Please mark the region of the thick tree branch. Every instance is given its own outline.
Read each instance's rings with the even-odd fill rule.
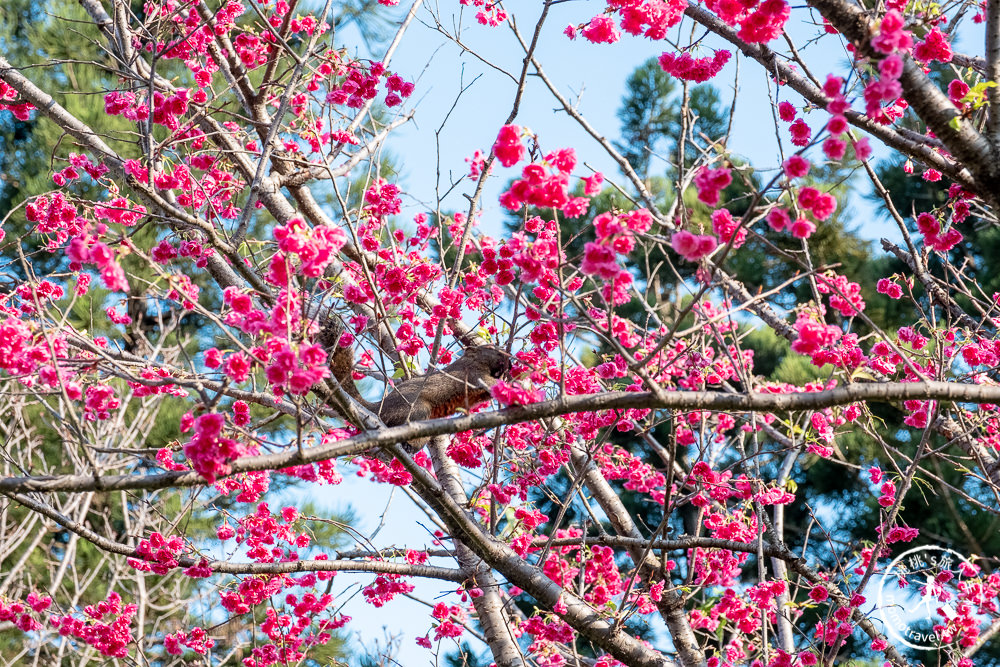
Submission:
[[[563,397],[538,403],[454,418],[436,419],[367,432],[334,443],[308,448],[301,453],[293,451],[242,458],[233,462],[231,475],[258,470],[272,470],[345,456],[354,456],[379,447],[426,437],[501,426],[572,413],[600,410],[655,409],[701,410],[727,412],[773,412],[817,410],[859,402],[900,402],[908,400],[939,400],[966,403],[1000,403],[1000,386],[964,384],[949,382],[917,382],[858,383],[819,392],[799,392],[784,394],[749,393],[741,394],[713,391],[610,392]],[[194,472],[170,472],[153,475],[118,475],[114,476],[68,475],[0,478],[0,492],[111,490],[116,489],[148,489],[205,485],[206,481]]]
[[[989,102],[986,131],[987,136],[993,147],[994,155],[1000,154],[1000,0],[986,0],[985,7],[985,48],[986,80],[999,84],[987,89],[987,95]]]

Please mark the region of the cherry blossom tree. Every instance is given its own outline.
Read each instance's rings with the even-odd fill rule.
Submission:
[[[811,665],[855,658],[904,666],[913,656],[874,593],[896,554],[935,537],[903,520],[908,507],[941,502],[992,518],[1000,506],[998,295],[980,289],[970,227],[995,225],[1000,176],[1000,4],[815,1],[793,8],[784,0],[615,0],[599,8],[549,0],[527,7],[461,0],[456,6],[382,3],[398,30],[381,51],[361,58],[331,22],[333,3],[241,0],[78,0],[105,56],[76,65],[100,71],[108,86],[88,91],[115,128],[83,120],[58,101],[58,78],[39,83],[35,62],[0,59],[0,113],[51,124],[63,137],[53,149],[51,187],[6,214],[0,348],[5,425],[0,623],[23,639],[18,660],[69,661],[79,651],[130,663],[237,662],[252,667],[323,659],[337,632],[352,625],[335,591],[360,581],[365,604],[389,608],[423,579],[447,593],[431,602],[420,643],[432,658],[460,641],[481,642],[496,665]],[[670,162],[673,197],[659,197],[546,69],[539,53],[546,39],[587,41],[612,57],[624,38],[642,41],[683,91],[736,70],[761,72],[771,83],[770,127],[778,148],[768,165],[730,154],[730,135],[704,136],[685,92]],[[491,90],[488,104],[510,110],[483,145],[467,145],[468,165],[419,164],[438,173],[438,191],[406,193],[380,166],[381,152],[420,110],[420,70],[392,58],[417,21],[514,85]],[[813,260],[810,237],[839,207],[832,185],[809,175],[830,165],[868,178],[900,240],[882,242],[900,271],[878,277],[875,295],[906,314],[900,327],[872,317],[859,278]],[[431,543],[339,546],[323,538],[323,519],[282,501],[281,488],[337,487],[348,470],[372,485],[398,486],[436,529]],[[931,578],[916,570],[910,583],[929,604],[932,648],[941,664],[974,665],[1000,626],[995,553],[977,553]],[[797,481],[817,461],[863,482],[879,520],[862,542],[843,541],[820,507],[807,507]],[[898,209],[871,162],[873,146],[894,155],[914,181],[948,186],[945,202],[916,216]],[[807,383],[782,382],[759,374],[750,342],[752,330],[767,330],[815,373]],[[548,145],[524,110],[527,94],[538,94],[592,139],[577,146]],[[730,269],[750,238],[792,277],[763,291]],[[579,218],[608,186],[629,203],[598,212],[581,250],[558,221]],[[499,237],[487,231],[499,207],[520,216],[520,229]],[[502,34],[519,47],[496,62],[479,47]],[[622,180],[587,167],[592,154],[617,164]],[[810,516],[805,533],[786,531],[786,512]],[[405,398],[415,407],[402,418],[379,407]],[[50,530],[66,537],[64,546],[37,553]],[[403,195],[431,204],[404,219]],[[474,366],[484,346],[509,362]],[[448,209],[451,192],[464,195],[465,210]],[[970,55],[956,50],[959,40],[983,45]],[[722,196],[736,182],[745,201]],[[488,184],[505,183],[493,202]]]

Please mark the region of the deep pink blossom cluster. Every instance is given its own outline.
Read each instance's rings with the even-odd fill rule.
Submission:
[[[589,202],[588,197],[571,197],[568,190],[570,174],[576,164],[575,152],[571,149],[562,149],[545,155],[543,164],[533,163],[523,167],[521,178],[514,180],[509,189],[500,196],[500,203],[507,209],[515,211],[526,205],[542,208],[559,209],[568,217],[575,218],[586,212]],[[512,147],[501,151],[510,151],[507,158],[512,158],[520,145],[519,141]],[[495,144],[494,152],[498,151]],[[508,165],[501,159],[502,164]]]
[[[325,99],[327,103],[334,105],[344,105],[353,109],[361,108],[367,102],[377,96],[380,77],[386,74],[384,65],[378,62],[373,62],[367,67],[360,61],[343,61],[339,53],[329,52],[327,62],[318,70],[318,75],[344,77],[337,83],[330,81]],[[389,94],[395,95],[394,102],[405,91],[407,96],[412,93],[412,85],[404,85],[401,80],[393,82],[393,89]],[[313,85],[319,88],[319,81],[314,81]]]
[[[508,16],[500,2],[489,2],[489,0],[459,0],[459,4],[477,7],[476,19],[482,25],[490,27],[495,27],[505,22]],[[386,0],[383,4],[398,4],[398,0]]]
[[[15,375],[29,375],[51,358],[43,337],[35,333],[35,328],[16,314],[0,321],[0,369]],[[79,399],[82,393],[78,393],[75,398]]]
[[[900,299],[903,294],[902,287],[897,283],[894,279],[882,278],[877,281],[877,291],[888,296],[892,299]]]
[[[917,216],[917,227],[924,237],[924,243],[935,251],[943,253],[947,252],[963,240],[963,235],[953,227],[949,227],[943,234],[941,223],[932,213],[922,213]]]
[[[634,250],[636,235],[643,234],[651,228],[653,218],[647,209],[638,209],[625,214],[602,213],[595,218],[593,225],[597,241],[586,243],[580,269],[585,275],[594,276],[603,281],[607,281],[602,288],[602,295],[606,301],[616,305],[625,302],[630,298],[628,290],[632,282],[632,277],[622,265],[623,259]]]
[[[264,667],[287,661],[301,661],[308,648],[328,642],[332,631],[343,626],[351,619],[345,616],[333,617],[329,613],[333,600],[333,595],[308,592],[300,595],[288,592],[280,603],[277,598],[282,591],[294,586],[310,589],[333,576],[334,572],[315,572],[293,577],[285,575],[273,576],[249,576],[242,578],[234,588],[220,592],[220,600],[223,607],[233,613],[243,614],[266,601],[272,601],[261,627],[266,643],[259,644],[243,662],[250,667]],[[227,521],[218,527],[217,534],[222,541],[234,538],[247,549],[247,556],[258,562],[269,563],[298,560],[298,550],[309,546],[310,540],[306,534],[297,532],[293,527],[299,518],[298,509],[291,507],[284,507],[279,514],[273,514],[266,503],[260,503],[254,511],[239,519],[235,530]],[[327,560],[326,554],[318,554],[316,560]]]
[[[686,260],[694,262],[706,257],[714,251],[718,244],[716,238],[710,235],[698,235],[686,230],[679,230],[672,235],[671,240],[671,247]]]
[[[399,576],[390,574],[379,574],[373,583],[366,587],[362,591],[367,602],[378,608],[383,606],[398,595],[411,592],[415,587],[404,580]]]
[[[981,637],[981,619],[983,615],[997,613],[997,601],[1000,596],[1000,575],[994,572],[986,576],[982,576],[978,565],[962,561],[958,569],[964,578],[957,583],[957,607],[955,615],[946,618],[945,622],[935,625],[933,629],[944,643],[956,643],[963,648],[974,646]],[[942,584],[947,583],[950,572],[940,572],[935,582],[940,588],[937,597],[940,602],[948,602],[948,591]],[[970,663],[961,667],[971,667]],[[928,593],[922,590],[922,594]]]
[[[185,444],[183,449],[192,467],[208,482],[214,482],[218,476],[228,475],[231,469],[231,462],[246,454],[246,447],[234,439],[222,436],[225,420],[223,414],[209,413],[200,416],[194,420],[194,434],[189,442]]]
[[[366,457],[354,460],[357,467],[357,476],[362,477],[366,476],[373,482],[398,486],[407,486],[412,482],[413,476],[398,460],[394,459],[387,463],[379,459]],[[424,468],[430,468],[428,455],[424,452],[418,452],[413,459]]]
[[[525,147],[522,142],[522,129],[516,125],[506,125],[500,128],[497,139],[492,148],[493,153],[504,167],[511,167],[520,161],[525,158],[527,152]]]
[[[798,194],[798,205],[812,214],[816,220],[823,221],[828,219],[835,211],[837,207],[837,202],[835,197],[830,193],[825,193],[811,187],[803,187]]]
[[[832,75],[828,75],[823,86],[824,93],[830,100],[827,104],[827,111],[831,114],[826,127],[829,135],[822,145],[823,152],[830,161],[840,161],[846,153],[847,143],[845,136],[848,126],[848,122],[845,113],[850,107],[842,91],[844,83],[842,78]],[[861,145],[859,159],[867,152],[865,145]],[[855,144],[856,154],[859,149]]]
[[[141,540],[134,552],[137,558],[128,559],[128,564],[136,570],[163,575],[167,574],[169,570],[178,566],[177,558],[184,549],[184,540],[177,536],[166,538],[158,532],[153,532],[148,539]]]
[[[280,250],[289,258],[294,257],[298,263],[298,270],[302,275],[310,277],[319,277],[334,259],[336,255],[346,242],[346,234],[339,227],[321,226],[310,228],[301,218],[294,218],[285,225],[275,227],[274,236]]]
[[[875,50],[886,56],[878,64],[880,77],[871,79],[865,86],[864,97],[866,104],[866,114],[880,123],[887,123],[898,117],[902,113],[893,110],[902,92],[902,88],[899,82],[903,69],[902,53],[908,53],[912,46],[912,35],[905,27],[904,17],[896,10],[888,10],[884,16],[879,27],[877,34],[872,37],[871,44]],[[885,101],[894,102],[888,109],[883,109],[880,104]]]
[[[517,277],[526,282],[548,288],[558,284],[558,269],[561,262],[565,261],[565,257],[558,243],[558,225],[552,221],[543,222],[538,218],[532,218],[524,228],[534,234],[534,240],[526,233],[515,233],[499,248],[482,248],[484,260],[482,270],[488,275],[496,274],[499,285],[507,285]]]
[[[61,192],[56,192],[48,196],[41,196],[28,203],[25,208],[25,216],[28,221],[35,223],[35,233],[46,235],[53,235],[48,246],[52,251],[62,245],[71,237],[75,237],[83,232],[87,222],[79,213],[77,207],[71,204]]]
[[[247,557],[259,562],[278,562],[289,559],[294,560],[289,548],[303,548],[309,545],[310,539],[308,535],[294,530],[293,525],[298,518],[297,508],[285,507],[278,516],[273,513],[267,503],[263,502],[257,505],[255,511],[241,518],[234,529],[225,524],[219,530],[220,539],[235,538],[236,542],[248,548]]]
[[[382,179],[375,179],[365,192],[366,212],[378,222],[389,216],[400,213],[401,203],[399,196],[399,187]],[[366,249],[373,250],[374,248],[365,243]],[[342,237],[343,232],[335,227]]]
[[[277,393],[281,390],[285,390],[294,395],[306,394],[312,386],[330,375],[326,352],[319,344],[299,344],[297,351],[288,345],[286,341],[274,337],[269,345],[270,361],[264,370],[273,390]]]
[[[786,176],[790,179],[804,178],[808,173],[811,166],[810,162],[805,158],[797,154],[790,157],[783,162],[783,168]]]
[[[163,645],[169,655],[182,655],[184,648],[189,649],[200,655],[206,655],[211,648],[215,646],[215,640],[210,637],[205,630],[196,626],[187,631],[178,631],[164,636]]]
[[[123,604],[120,595],[115,592],[110,592],[106,600],[94,605],[87,605],[84,610],[85,618],[77,618],[70,614],[62,615],[53,614],[49,618],[49,623],[61,636],[74,638],[94,648],[104,656],[124,659],[128,654],[128,647],[134,640],[131,625],[138,608],[135,604]]]
[[[821,321],[813,314],[801,313],[796,320],[795,327],[798,336],[791,346],[792,351],[805,355],[811,355],[825,347],[831,346],[839,340],[843,333],[840,328],[833,325],[828,325]]]
[[[470,164],[469,177],[473,179],[479,179],[484,171],[488,174],[492,173],[492,169],[493,165],[491,163],[488,169],[486,167],[487,156],[482,151],[477,149],[471,157],[465,158],[465,161]]]
[[[694,184],[698,191],[698,200],[711,206],[718,205],[721,191],[732,183],[731,170],[727,167],[714,168],[702,167],[697,172],[694,179]]]
[[[970,91],[969,85],[961,79],[957,78],[949,82],[947,93],[949,98],[955,106],[964,111],[966,108],[966,97]]]
[[[953,53],[947,37],[936,26],[926,35],[924,41],[917,43],[913,49],[913,55],[915,59],[926,62],[937,61],[944,63],[949,63],[952,59]]]
[[[699,585],[732,587],[737,584],[743,565],[748,560],[748,554],[726,550],[720,550],[696,548],[690,551],[689,556]],[[752,531],[756,530],[757,518],[752,514],[742,518],[727,518],[722,511],[706,510],[704,514],[704,527],[707,534],[713,537],[741,541],[748,541]]]
[[[797,118],[790,125],[789,130],[791,137],[791,143],[796,146],[805,147],[810,143],[812,131],[808,124],[802,118]]]
[[[94,384],[87,387],[85,394],[85,405],[84,418],[88,421],[106,420],[111,418],[111,412],[118,409],[120,402],[116,396],[114,388],[108,385],[102,384]]]
[[[30,592],[23,603],[16,601],[6,604],[0,600],[0,622],[11,623],[23,632],[27,633],[39,630],[43,627],[33,614],[40,614],[49,608],[52,603],[52,598],[48,596],[41,596],[34,592]]]
[[[603,15],[599,15],[594,17],[580,30],[580,34],[589,41],[596,44],[612,44],[618,41],[621,35],[620,31],[614,20],[611,16]]]
[[[893,526],[886,533],[883,529],[883,526],[878,526],[877,531],[884,536],[886,545],[901,542],[911,542],[919,536],[919,530],[915,528],[902,526]]]
[[[731,244],[734,249],[739,248],[744,244],[747,234],[746,230],[739,221],[734,220],[730,212],[725,209],[718,209],[712,213],[711,219],[713,231],[723,243]]]
[[[732,54],[727,50],[718,50],[712,57],[694,58],[688,53],[678,55],[666,52],[659,57],[659,64],[664,71],[678,78],[701,83],[715,77],[728,62]]]
[[[828,301],[830,307],[838,311],[845,317],[850,317],[863,311],[866,306],[861,294],[861,285],[831,271],[817,277],[817,291],[821,294],[829,294]]]
[[[678,23],[682,18],[685,5],[678,0],[615,0],[608,3],[607,14],[597,15],[588,23],[579,27],[580,34],[590,42],[612,44],[620,39],[621,33],[613,15],[619,15],[620,29],[631,35],[641,35],[652,40],[660,40],[666,37],[668,29]],[[571,39],[576,36],[577,27],[569,26],[565,32]]]
[[[70,164],[61,170],[53,173],[53,182],[57,185],[61,187],[82,177],[81,169],[89,175],[94,181],[98,181],[109,171],[108,167],[103,164],[94,164],[88,156],[70,152],[68,160]]]
[[[461,636],[464,632],[463,624],[465,623],[467,616],[463,608],[456,605],[449,605],[439,602],[432,608],[431,617],[439,621],[434,630],[434,639],[439,640],[447,638],[456,638]]]
[[[30,112],[34,110],[34,106],[26,102],[16,102],[18,95],[17,91],[5,82],[0,81],[0,111],[8,110],[13,114],[15,118],[21,121],[28,121],[30,118]]]
[[[803,217],[799,217],[793,222],[788,210],[783,208],[773,208],[768,214],[766,219],[770,228],[776,232],[780,232],[789,229],[795,238],[806,239],[815,231],[815,225],[810,221]]]
[[[117,260],[117,253],[105,243],[97,240],[97,236],[90,234],[82,234],[73,238],[66,250],[66,254],[70,260],[70,270],[77,271],[81,270],[84,264],[94,264],[100,272],[104,286],[111,290],[129,292],[129,285],[123,269]]]
[[[705,5],[730,26],[740,25],[739,38],[749,43],[765,43],[779,36],[783,30],[790,13],[790,7],[782,0],[767,0],[760,2],[753,0],[712,0]]]

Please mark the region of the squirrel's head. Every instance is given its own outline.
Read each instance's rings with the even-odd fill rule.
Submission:
[[[470,374],[474,374],[479,379],[489,388],[501,378],[509,374],[512,366],[509,356],[505,352],[494,346],[479,346],[468,349],[461,358],[452,364],[449,369],[457,365]]]

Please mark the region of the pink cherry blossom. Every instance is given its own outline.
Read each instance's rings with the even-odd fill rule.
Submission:
[[[681,230],[674,233],[671,238],[671,247],[686,260],[694,262],[699,260],[708,255],[715,250],[717,243],[715,237],[708,235],[696,235],[685,230]]]

